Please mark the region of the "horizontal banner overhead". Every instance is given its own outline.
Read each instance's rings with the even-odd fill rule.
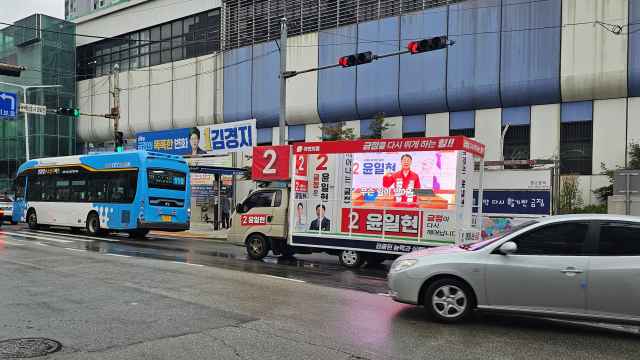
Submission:
[[[293,147],[294,154],[316,154],[357,153],[380,152],[426,151],[449,150],[462,150],[483,158],[485,151],[485,146],[478,142],[462,136],[457,136],[453,137],[442,137],[422,138],[383,140],[365,140],[330,142],[319,142],[299,144],[295,144]]]
[[[243,121],[171,130],[138,133],[137,140],[137,146],[138,150],[154,151],[184,156],[199,156],[232,153],[252,149],[257,143],[256,119]]]

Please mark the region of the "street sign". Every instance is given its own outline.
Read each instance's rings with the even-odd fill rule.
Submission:
[[[24,113],[28,113],[40,115],[46,115],[46,110],[47,110],[46,106],[45,106],[30,104],[21,103],[19,107],[19,111]]]
[[[0,95],[0,117],[16,119],[18,113],[17,109],[18,101],[18,94],[1,92]]]

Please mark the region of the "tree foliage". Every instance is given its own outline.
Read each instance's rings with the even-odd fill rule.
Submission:
[[[323,125],[319,126],[319,128],[322,132],[322,136],[319,137],[320,140],[329,141],[347,141],[354,140],[377,139],[382,139],[383,133],[391,127],[396,125],[386,122],[386,113],[382,112],[375,115],[368,128],[372,133],[371,135],[360,136],[354,135],[354,129],[346,127],[346,122],[341,120],[338,124]]]
[[[582,194],[579,187],[580,179],[578,174],[561,175],[560,182],[560,190],[558,208],[558,214],[572,214],[580,211],[583,207],[583,203]]]
[[[626,167],[616,167],[616,169],[608,169],[603,162],[601,165],[601,175],[606,175],[609,179],[610,185],[605,186],[598,188],[593,191],[597,198],[602,201],[607,201],[608,197],[613,195],[613,191],[614,173],[615,170],[640,170],[640,143],[631,142],[627,151],[628,157],[628,162]]]

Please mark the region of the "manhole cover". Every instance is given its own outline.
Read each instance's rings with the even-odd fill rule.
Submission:
[[[58,342],[54,340],[38,338],[25,338],[21,339],[15,339],[0,341],[0,359],[31,358],[43,356],[53,353],[61,349],[62,345]]]

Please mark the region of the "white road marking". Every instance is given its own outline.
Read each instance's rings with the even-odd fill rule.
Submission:
[[[295,279],[283,277],[276,276],[264,274],[261,274],[261,276],[265,276],[266,277],[278,279],[291,281],[303,283],[306,283],[306,281],[302,280]]]
[[[46,237],[45,236],[30,234],[32,235],[27,234],[8,232],[4,231],[5,234],[8,234],[13,236],[28,237],[43,239],[50,241],[65,243],[69,243],[74,242],[71,240],[65,240],[56,238]]]
[[[77,249],[69,248],[63,248],[69,250],[82,252],[86,252],[86,250]]]
[[[390,295],[386,293],[378,293],[378,295],[390,297]]]
[[[131,256],[119,254],[105,253],[105,255],[114,256],[121,257],[125,257],[130,258]]]
[[[172,263],[187,265],[198,266],[202,267],[205,265],[197,264],[183,262],[173,261],[169,261]]]
[[[34,244],[44,246],[48,246],[50,245],[38,242],[33,242]]]

